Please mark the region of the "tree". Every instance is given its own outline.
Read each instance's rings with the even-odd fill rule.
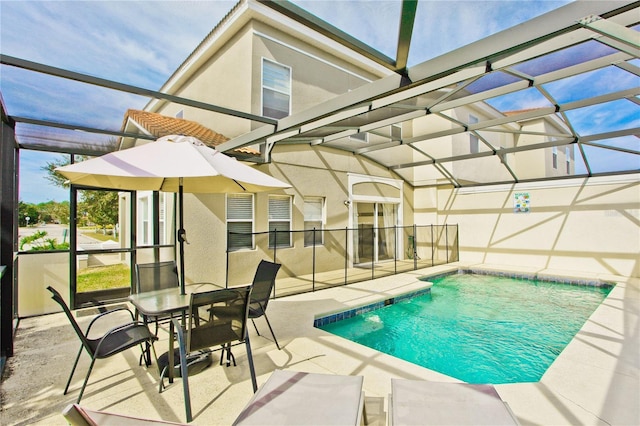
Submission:
[[[118,193],[114,191],[84,190],[81,194],[82,209],[87,213],[89,221],[104,229],[109,225],[115,225],[118,220]]]
[[[95,190],[95,191],[84,190],[80,192],[79,209],[81,212],[79,219],[79,225],[86,212],[85,219],[99,226],[104,229],[109,225],[115,225],[118,220],[118,211],[117,192]],[[47,172],[46,179],[53,184],[67,189],[69,186],[67,179],[63,176],[55,171],[56,168],[70,164],[70,158],[67,156],[62,156],[54,160],[46,163],[41,169]],[[68,223],[69,211],[69,204],[59,206],[55,213],[48,211],[53,218],[61,223]],[[88,156],[80,155],[75,156],[76,161],[84,161],[90,158]],[[65,213],[66,206],[66,215],[64,219],[57,214]]]
[[[51,209],[50,213],[54,222],[57,223],[69,225],[70,209],[70,205],[68,201],[64,201],[62,202],[55,202],[51,205]]]
[[[55,171],[55,168],[63,166],[70,164],[70,157],[65,155],[58,158],[52,161],[45,163],[45,165],[41,167],[41,170],[48,172],[45,177],[49,182],[57,186],[64,188],[68,188],[69,186],[65,177]],[[81,161],[87,158],[82,156]]]
[[[36,224],[40,219],[40,213],[36,205],[30,203],[26,203],[22,201],[18,201],[18,223],[20,227],[24,227],[30,224]],[[29,220],[25,219],[29,216]]]

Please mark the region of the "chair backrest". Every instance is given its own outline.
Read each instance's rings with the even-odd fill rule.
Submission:
[[[188,318],[187,336],[186,340],[187,352],[208,348],[236,341],[244,341],[247,331],[249,303],[252,290],[251,285],[191,294]],[[215,317],[216,304],[225,312],[223,319]],[[212,309],[212,315],[200,316],[199,314],[207,310],[203,308]]]
[[[176,287],[179,287],[179,281],[176,263],[175,261],[164,261],[162,262],[148,263],[135,265],[136,271],[136,291],[139,293]]]
[[[251,308],[255,309],[259,308],[265,311],[274,287],[276,276],[281,266],[281,264],[274,263],[263,259],[258,266],[254,278],[252,286],[251,304]]]
[[[89,354],[93,354],[93,350],[86,337],[84,333],[76,321],[67,304],[64,300],[60,293],[52,287],[48,285],[47,289],[52,293],[52,299],[58,303],[62,308],[86,350],[87,350]]]

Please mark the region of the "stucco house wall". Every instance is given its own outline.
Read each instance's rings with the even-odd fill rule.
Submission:
[[[347,59],[327,49],[322,49],[323,44],[288,29],[292,34],[282,31],[263,19],[250,19],[241,26],[235,25],[235,34],[225,36],[227,40],[223,46],[211,45],[211,50],[202,52],[193,66],[172,87],[177,95],[258,115],[262,114],[262,66],[264,58],[291,68],[291,113],[299,112],[354,89],[384,75],[383,71],[358,66],[358,61]],[[344,203],[349,198],[348,173],[352,173],[397,179],[395,175],[375,163],[346,152],[324,147],[312,148],[308,145],[277,145],[271,154],[272,163],[255,166],[260,170],[292,184],[292,189],[255,195],[255,232],[268,231],[267,215],[269,194],[286,194],[293,197],[292,229],[301,230],[304,226],[304,197],[324,197],[326,204],[326,228],[345,228],[350,218],[350,207]],[[226,273],[226,199],[225,195],[185,194],[185,226],[189,243],[185,247],[185,269],[187,282],[213,282],[224,284]],[[262,124],[220,115],[183,106],[154,103],[148,108],[171,117],[182,110],[182,118],[196,121],[228,137],[238,136]],[[283,269],[283,273],[295,274],[310,269],[294,250],[283,248],[278,251],[279,262],[298,267]],[[260,259],[272,257],[259,244],[255,250],[229,254],[229,262],[234,262],[233,256],[241,255],[244,263],[257,265]],[[412,223],[411,192],[409,187],[403,196],[404,203],[399,223]],[[254,270],[251,266],[243,269],[246,276],[232,277],[235,282],[250,282]],[[344,243],[320,248],[343,256]],[[335,258],[328,256],[319,261],[318,268],[335,265]],[[298,249],[304,246],[303,233],[294,236],[293,246]]]
[[[586,178],[516,185],[460,189],[442,188],[437,191],[439,223],[459,224],[460,261],[470,263],[481,263],[538,269],[544,269],[636,277],[640,276],[640,178],[633,176]],[[531,201],[529,213],[514,213],[514,194],[528,192]],[[432,190],[416,189],[417,199],[424,192],[431,194]]]
[[[553,268],[638,276],[638,183],[637,178],[605,178],[473,188],[457,190],[450,186],[413,187],[403,183],[401,224],[458,224],[460,228],[460,257],[461,261],[493,263],[538,268]],[[261,115],[261,90],[262,62],[265,58],[292,67],[291,113],[300,112],[384,75],[384,71],[368,68],[364,63],[314,41],[309,33],[296,32],[295,25],[278,23],[254,13],[224,35],[224,43],[214,43],[172,86],[178,95]],[[275,144],[270,163],[257,166],[260,170],[291,183],[292,188],[278,193],[293,196],[292,229],[303,230],[303,197],[319,196],[326,198],[326,228],[347,227],[351,214],[349,205],[349,174],[374,176],[386,179],[399,179],[398,175],[363,157],[321,146]],[[185,248],[187,282],[213,281],[223,285],[226,273],[226,203],[224,195],[185,194],[185,225],[189,242]],[[197,121],[229,137],[235,137],[263,124],[174,105],[155,103],[149,108],[171,116],[183,108],[184,118]],[[469,135],[459,134],[425,141],[415,145],[435,154],[465,155],[469,148]],[[431,114],[403,126],[403,137],[411,137],[452,129],[452,122]],[[477,177],[487,173],[500,173],[511,179],[497,155],[485,159],[459,163],[472,183],[480,183]],[[526,153],[507,154],[508,163],[520,177],[544,177],[547,170],[532,170]],[[308,271],[308,258],[286,248],[278,250],[278,259],[288,266],[281,273],[295,275],[297,267]],[[517,140],[512,136],[498,132],[487,136],[497,148],[544,142],[541,136],[527,135]],[[255,200],[255,231],[267,231],[268,194],[257,194]],[[442,184],[444,177],[429,166],[411,171],[419,184]],[[513,213],[515,192],[528,192],[531,198],[531,212]],[[470,113],[482,119],[492,112],[488,106],[479,110],[456,109],[447,113],[464,123]],[[255,251],[242,251],[242,262],[253,265],[272,255],[259,246]],[[551,123],[531,121],[523,124],[523,129],[534,131],[550,130]],[[250,282],[254,267],[246,267],[242,276],[233,276],[235,282]],[[304,245],[301,234],[292,241],[296,249]],[[559,167],[563,166],[564,149],[559,149]],[[230,253],[228,262],[235,262],[236,253]]]
[[[275,147],[272,156],[272,163],[258,166],[261,171],[292,184],[292,189],[255,194],[255,232],[264,232],[268,230],[268,198],[270,194],[285,194],[293,196],[292,229],[301,231],[304,227],[304,197],[324,197],[326,205],[326,229],[347,228],[352,206],[344,203],[350,199],[349,174],[367,175],[376,178],[398,180],[397,176],[376,164],[331,148],[316,147],[312,148],[302,145],[283,145]],[[226,267],[226,195],[185,194],[185,227],[190,245],[185,246],[185,269],[187,282],[208,282],[225,283]],[[287,266],[280,275],[293,275],[307,273],[311,270],[311,248],[304,248],[303,232],[294,236],[292,248],[279,248],[277,252],[278,261]],[[337,260],[340,266],[344,265],[343,253],[346,249],[343,240],[328,239],[326,244],[316,248],[317,261],[316,270],[334,270]],[[229,263],[244,262],[248,265],[257,265],[262,258],[272,258],[272,252],[265,247],[259,246],[255,249],[229,253]],[[351,190],[360,196],[372,198],[400,196],[399,192],[382,183]],[[413,224],[413,189],[404,183],[402,194],[403,200],[402,217],[397,220],[401,224]],[[255,270],[249,267],[242,270],[245,275],[229,277],[232,283],[250,282]],[[308,250],[309,257],[300,250]]]

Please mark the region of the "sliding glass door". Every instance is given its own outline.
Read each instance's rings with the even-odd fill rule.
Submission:
[[[382,261],[391,260],[395,259],[395,241],[396,205],[389,203],[375,203],[357,202],[354,207],[354,221],[357,229],[354,233],[354,245],[355,263],[361,265],[375,263]]]

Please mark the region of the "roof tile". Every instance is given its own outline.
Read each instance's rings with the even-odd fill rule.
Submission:
[[[211,147],[215,147],[229,140],[229,138],[206,127],[197,122],[179,118],[165,116],[161,114],[140,110],[130,109],[126,111],[123,128],[128,120],[132,120],[147,131],[153,136],[157,138],[173,134],[197,137],[206,145]],[[260,155],[259,151],[249,147],[243,147],[233,151],[245,154],[254,155]]]

